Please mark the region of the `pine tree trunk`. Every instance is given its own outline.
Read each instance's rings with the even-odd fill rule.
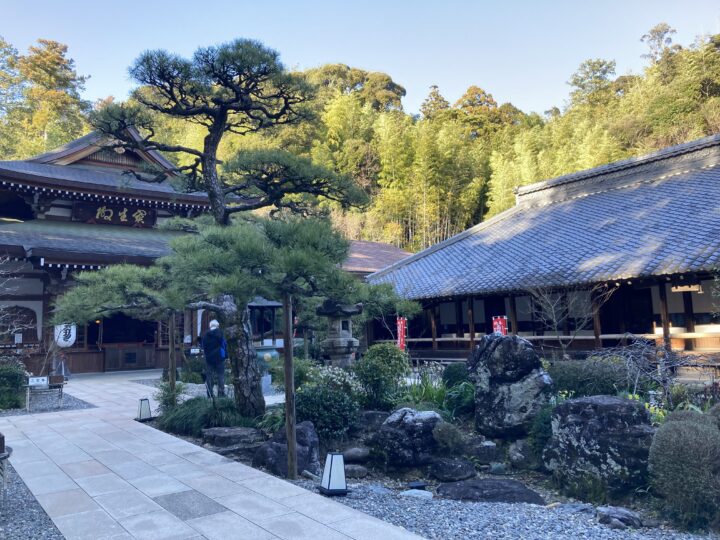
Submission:
[[[256,356],[256,352],[252,343],[252,330],[250,320],[249,310],[246,306],[243,310],[236,310],[232,317],[228,317],[227,336],[231,362],[231,369],[235,403],[241,415],[250,418],[254,418],[261,415],[265,412],[265,402],[262,392],[261,375]]]

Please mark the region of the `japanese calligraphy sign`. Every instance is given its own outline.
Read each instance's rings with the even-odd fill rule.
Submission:
[[[70,347],[75,344],[77,333],[77,328],[75,324],[66,323],[62,324],[56,325],[54,331],[55,341],[59,347],[64,348]]]
[[[155,226],[156,212],[154,209],[127,206],[112,205],[101,203],[79,203],[75,202],[73,206],[73,219],[87,223],[120,225],[143,228]]]
[[[397,330],[397,345],[402,351],[406,350],[407,326],[407,318],[398,316],[396,320]]]

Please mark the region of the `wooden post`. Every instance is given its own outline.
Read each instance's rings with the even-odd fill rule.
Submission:
[[[456,312],[455,316],[456,320],[456,326],[455,331],[456,337],[461,338],[459,337],[464,337],[463,316],[462,304],[462,300],[458,299],[455,303]]]
[[[469,323],[469,328],[470,348],[472,349],[474,345],[475,339],[475,333],[474,310],[474,297],[470,296],[467,299],[468,304],[467,311],[467,315]]]
[[[284,340],[284,366],[285,388],[285,413],[286,435],[288,447],[288,479],[297,479],[296,431],[295,404],[294,371],[293,361],[292,308],[291,297],[289,293],[284,293],[283,298]]]
[[[261,307],[259,310],[259,314],[260,315],[256,314],[257,326],[258,333],[260,334],[260,343],[262,347],[264,344],[264,340],[266,331],[265,326],[265,308]]]
[[[438,346],[437,341],[437,329],[436,310],[436,306],[432,305],[429,312],[431,329],[432,345],[432,350],[437,350]]]
[[[176,359],[176,347],[175,343],[176,331],[176,313],[173,311],[170,316],[168,324],[168,350],[169,354],[168,369],[168,380],[172,391],[174,392],[176,385],[176,368],[177,364]]]
[[[601,337],[602,331],[601,327],[600,310],[600,305],[599,307],[597,296],[595,292],[591,292],[591,304],[593,324],[594,339],[595,349],[602,349],[602,341]]]
[[[694,312],[692,298],[692,292],[686,291],[682,293],[683,295],[684,313],[686,332],[690,333],[695,332],[695,327]],[[685,349],[691,352],[694,348],[694,339],[685,339]]]
[[[517,316],[516,299],[514,295],[509,295],[509,320],[511,328],[511,333],[514,335],[518,335],[518,325]]]
[[[660,300],[661,316],[663,339],[664,346],[669,351],[671,350],[670,333],[670,326],[668,306],[666,284],[664,281],[659,284],[659,296]]]
[[[275,329],[276,321],[276,308],[272,306],[271,311],[271,315],[272,319],[271,324],[271,333],[272,345],[275,346],[276,344],[276,327]]]

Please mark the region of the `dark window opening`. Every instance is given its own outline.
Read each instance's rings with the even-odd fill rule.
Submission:
[[[11,192],[0,192],[0,218],[14,219],[22,221],[27,221],[35,218],[32,208],[21,196]]]
[[[118,343],[154,343],[155,339],[155,335],[156,323],[151,321],[142,321],[120,314],[118,314],[103,320],[103,343],[107,344]]]

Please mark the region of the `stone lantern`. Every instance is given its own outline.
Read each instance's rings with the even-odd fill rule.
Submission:
[[[342,305],[327,299],[316,311],[317,315],[328,317],[328,331],[327,338],[320,343],[323,356],[329,364],[338,367],[349,367],[354,361],[356,352],[359,346],[359,340],[352,336],[352,322],[351,317],[362,312],[362,304]]]

